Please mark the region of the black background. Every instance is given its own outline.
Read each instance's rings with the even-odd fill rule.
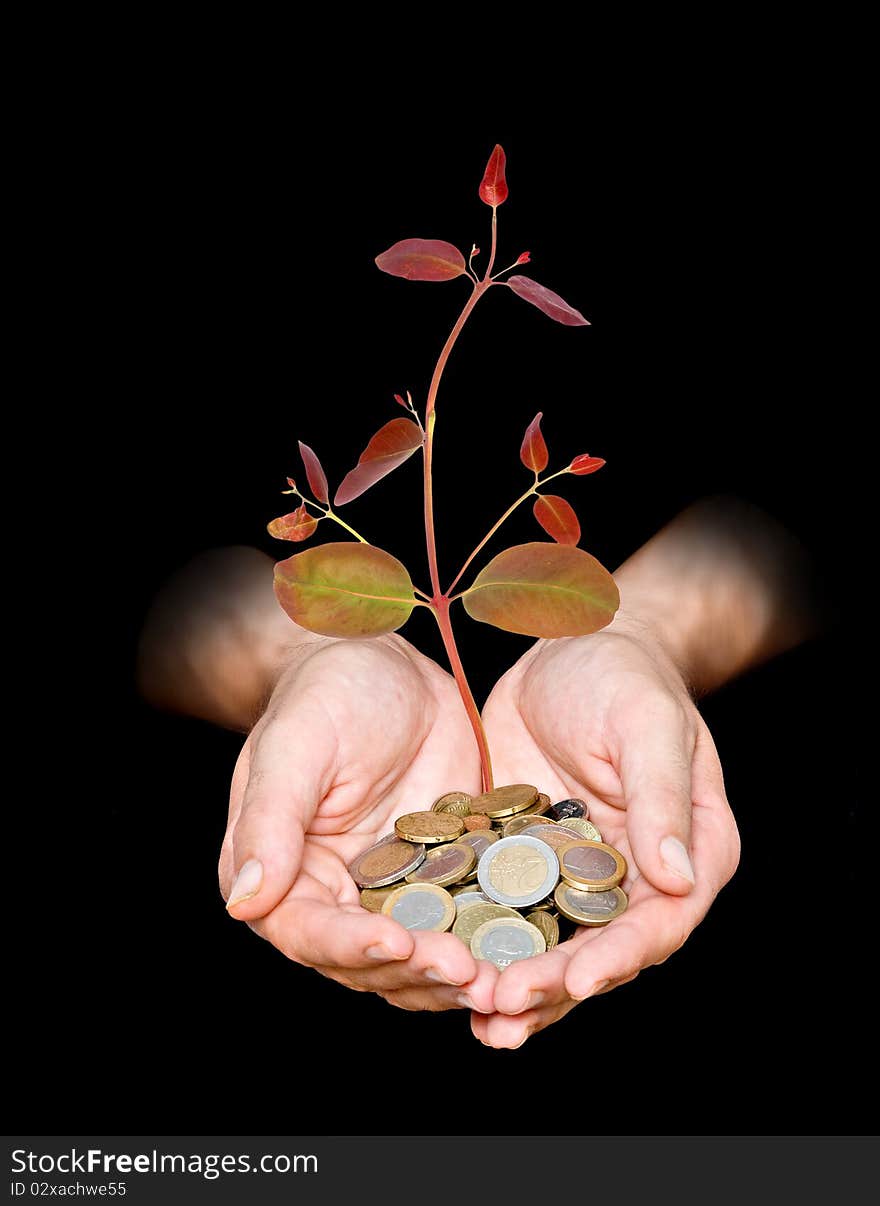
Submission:
[[[866,1055],[869,844],[858,776],[860,733],[851,581],[857,570],[860,477],[845,366],[846,299],[828,285],[836,251],[820,191],[843,154],[814,110],[745,112],[661,95],[631,110],[623,93],[576,120],[546,113],[431,117],[400,93],[397,108],[354,105],[342,123],[300,110],[293,121],[197,94],[171,106],[159,89],[93,130],[78,176],[98,244],[75,362],[82,402],[62,432],[61,476],[75,463],[75,521],[53,567],[77,567],[75,598],[53,614],[48,654],[62,646],[71,666],[58,674],[32,770],[49,797],[27,846],[24,907],[18,911],[12,1089],[21,1130],[140,1131],[363,1133],[373,1131],[529,1133],[862,1131],[849,1088]],[[504,289],[483,300],[455,351],[441,392],[436,452],[438,527],[446,575],[523,483],[517,452],[524,427],[538,409],[555,463],[584,450],[608,460],[601,473],[561,487],[580,511],[585,546],[612,569],[687,503],[713,492],[739,493],[784,521],[810,549],[837,613],[829,634],[705,700],[743,839],[742,868],[677,956],[618,991],[586,1004],[515,1053],[486,1050],[471,1036],[465,1014],[408,1015],[300,969],[224,914],[215,871],[239,736],[153,712],[135,697],[133,651],[145,609],[164,579],[201,549],[243,542],[286,556],[265,533],[287,473],[298,475],[297,437],[314,446],[337,482],[379,424],[400,414],[390,395],[409,387],[421,402],[436,354],[467,293],[464,283],[412,284],[379,274],[372,257],[398,239],[417,235],[488,247],[488,213],[475,188],[495,140],[506,146],[511,200],[500,209],[500,265],[530,249],[530,273],[586,313],[589,329],[563,329]],[[351,507],[354,524],[408,563],[423,581],[418,474],[413,461]],[[479,699],[528,642],[462,622],[459,641]],[[416,614],[405,635],[440,655],[428,624]],[[527,514],[511,525],[510,540],[537,538]]]

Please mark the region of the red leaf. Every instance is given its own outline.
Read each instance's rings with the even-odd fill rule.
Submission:
[[[534,305],[556,321],[569,326],[590,325],[583,315],[571,307],[557,294],[525,276],[516,275],[509,278],[507,283],[516,294]]]
[[[580,525],[576,514],[566,499],[553,495],[542,495],[536,499],[533,510],[534,515],[541,526],[557,543],[567,545],[577,545],[581,535]]]
[[[375,259],[376,264],[384,272],[410,280],[439,281],[452,279],[466,273],[465,262],[461,252],[450,243],[438,240],[408,239],[398,242]]]
[[[300,542],[305,540],[313,534],[317,527],[319,520],[308,513],[304,504],[295,510],[295,511],[271,521],[267,526],[268,533],[278,539]]]
[[[547,447],[540,429],[540,424],[543,413],[539,411],[526,430],[520,452],[521,461],[525,466],[538,474],[547,467],[549,456]]]
[[[334,505],[339,506],[353,500],[407,459],[423,443],[423,436],[418,426],[409,419],[399,418],[388,422],[374,435],[361,455],[357,466],[346,475],[335,495]]]
[[[501,145],[496,145],[489,159],[483,178],[479,187],[479,196],[487,204],[494,207],[503,203],[509,194],[505,176],[506,156]]]
[[[299,441],[299,448],[304,465],[308,482],[314,496],[318,501],[326,504],[328,500],[328,485],[326,476],[317,456],[310,447]]]
[[[401,395],[397,394],[394,394],[394,398],[399,405],[404,408],[408,410],[408,405]]]
[[[606,464],[605,460],[597,457],[592,457],[587,454],[581,454],[573,459],[569,467],[569,472],[576,475],[584,475],[592,473],[596,471]]]

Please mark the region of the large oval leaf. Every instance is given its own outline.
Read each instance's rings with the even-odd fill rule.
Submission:
[[[423,434],[418,425],[409,419],[399,418],[387,422],[371,439],[359,458],[358,465],[345,476],[334,497],[334,506],[343,505],[353,500],[411,456],[423,443]]]
[[[578,544],[581,534],[580,524],[576,514],[570,503],[564,497],[553,495],[539,495],[535,502],[533,509],[534,516],[543,529],[558,543],[573,546]]]
[[[405,623],[417,602],[407,570],[395,557],[377,547],[361,543],[340,542],[324,544],[297,554],[276,564],[274,584],[277,598],[291,619],[304,628],[323,635],[352,638],[377,636],[394,631]]]
[[[319,459],[313,450],[307,445],[299,441],[299,448],[306,472],[308,482],[315,498],[320,502],[326,504],[328,500],[328,487],[327,478]]]
[[[567,545],[533,542],[511,548],[497,555],[480,573],[469,590],[462,595],[465,609],[472,618],[505,630],[530,636],[550,638],[583,635],[599,630],[611,621],[619,605],[619,594],[612,576],[597,560],[583,550]]]
[[[504,150],[500,145],[496,145],[489,159],[479,190],[480,199],[490,206],[496,207],[504,202],[508,195],[508,187],[506,181],[506,158]]]
[[[407,239],[398,242],[376,258],[375,262],[380,269],[390,274],[411,280],[438,281],[453,279],[465,273],[465,261],[461,252],[452,244],[439,240]]]
[[[583,315],[572,307],[559,295],[524,275],[516,275],[509,278],[507,283],[516,294],[534,305],[556,321],[562,324],[575,326],[590,325]]]

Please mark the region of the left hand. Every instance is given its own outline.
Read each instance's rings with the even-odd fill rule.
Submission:
[[[632,980],[644,968],[664,961],[683,944],[739,864],[739,837],[725,794],[721,766],[709,731],[694,705],[679,671],[649,628],[619,614],[610,627],[590,636],[537,642],[496,685],[483,712],[497,783],[529,782],[555,799],[582,797],[604,840],[624,853],[630,869],[622,886],[630,898],[627,911],[606,927],[579,929],[575,937],[543,955],[511,964],[496,981],[493,1014],[472,1014],[472,1030],[484,1044],[511,1049],[569,1012],[579,1001]]]

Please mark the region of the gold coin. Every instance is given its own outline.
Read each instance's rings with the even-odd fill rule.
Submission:
[[[555,893],[555,899],[561,913],[570,920],[581,926],[599,926],[607,924],[623,913],[627,907],[628,901],[626,894],[618,886],[606,891],[592,892],[577,888],[563,881],[558,886]]]
[[[362,907],[368,911],[376,913],[380,912],[384,903],[388,896],[400,886],[399,882],[386,887],[371,889],[362,889],[360,893],[360,902]]]
[[[601,842],[602,838],[599,831],[592,822],[584,818],[566,818],[562,823],[568,830],[572,830],[581,835],[583,838],[594,841]]]
[[[432,804],[432,811],[439,812],[446,812],[463,817],[469,815],[471,811],[470,804],[472,798],[469,793],[458,791],[453,791],[444,794]]]
[[[541,930],[521,918],[500,918],[484,922],[474,933],[469,947],[474,958],[489,961],[502,970],[513,962],[542,953],[546,948],[545,938]],[[472,909],[463,915],[468,916]]]
[[[431,883],[440,886],[445,886],[463,881],[476,867],[477,857],[473,848],[462,843],[453,842],[437,846],[427,851],[425,859],[413,872],[406,876],[406,883]]]
[[[444,888],[431,884],[408,884],[393,891],[382,906],[382,912],[409,930],[423,930],[441,932],[448,931],[455,918],[455,905],[451,896]]]
[[[537,816],[545,814],[552,806],[551,800],[550,796],[545,793],[540,793],[536,801],[523,812],[531,816]]]
[[[484,813],[493,819],[514,815],[526,809],[537,801],[538,790],[532,786],[523,784],[514,784],[500,787],[476,797],[471,802],[471,812],[476,813]]]
[[[509,918],[520,919],[520,914],[513,909],[506,906],[490,903],[476,903],[464,908],[454,922],[452,932],[469,946],[473,935],[477,928],[487,921],[502,918]]]
[[[395,823],[395,833],[401,839],[422,844],[434,844],[453,840],[464,832],[464,825],[461,818],[450,813],[416,812],[400,816]]]
[[[627,865],[622,853],[604,843],[585,839],[572,842],[559,848],[557,852],[560,866],[560,874],[565,881],[588,892],[601,892],[616,887],[626,875]]]
[[[528,826],[532,825],[545,824],[549,825],[556,824],[551,819],[537,816],[529,811],[515,816],[504,821],[502,828],[503,836],[506,837],[515,836],[521,832]]]
[[[547,951],[552,950],[559,942],[559,925],[554,915],[548,911],[534,910],[526,915],[525,920],[540,930],[544,937]]]

